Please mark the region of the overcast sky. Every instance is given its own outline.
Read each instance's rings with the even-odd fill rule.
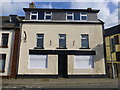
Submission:
[[[71,9],[85,9],[89,8],[98,9],[101,11],[98,14],[98,18],[105,22],[105,28],[108,28],[114,26],[118,24],[118,1],[120,0],[99,0],[99,3],[98,0],[1,0],[0,5],[0,16],[8,16],[10,14],[15,14],[20,16],[24,16],[25,14],[23,10],[23,8],[27,8],[29,7],[29,3],[33,1],[34,1],[37,8],[61,8],[66,9],[64,8]]]

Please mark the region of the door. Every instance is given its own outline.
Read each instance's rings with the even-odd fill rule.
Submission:
[[[58,76],[61,77],[67,77],[67,55],[58,55]]]

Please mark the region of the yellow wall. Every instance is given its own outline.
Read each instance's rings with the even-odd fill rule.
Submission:
[[[114,37],[115,36],[119,35],[119,43],[120,41],[120,34],[116,34],[114,35],[105,37],[105,41],[106,51],[106,58],[107,62],[110,62],[111,60],[111,56],[110,43],[110,39]],[[116,62],[116,52],[120,51],[120,44],[116,45],[115,46],[115,50],[117,50],[113,53],[112,54],[112,61],[113,59],[115,64]]]

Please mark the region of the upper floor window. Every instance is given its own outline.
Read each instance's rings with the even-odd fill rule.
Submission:
[[[59,34],[59,47],[61,48],[65,48],[66,46],[66,34]]]
[[[111,52],[115,52],[115,38],[111,38],[110,41]]]
[[[119,35],[115,35],[117,36],[114,36],[115,42],[115,44],[120,44],[119,38],[120,39]]]
[[[88,13],[84,12],[78,13],[80,12],[73,12],[75,13],[71,12],[67,12],[66,15],[66,20],[87,20],[87,14]]]
[[[80,16],[81,16],[81,20],[87,20],[87,13],[86,12],[82,12]]]
[[[89,48],[89,45],[88,34],[82,34],[81,37],[81,48]]]
[[[45,20],[51,20],[52,18],[52,12],[48,11],[46,12],[45,13]]]
[[[8,47],[8,40],[9,34],[7,33],[2,33],[1,42],[1,47],[5,47],[3,48]]]
[[[0,72],[2,72],[3,74],[5,67],[6,54],[0,54]]]
[[[73,20],[74,15],[73,14],[72,12],[67,12],[66,15],[66,19],[69,20]]]
[[[44,44],[44,34],[37,34],[37,47],[42,48],[43,48]]]
[[[33,20],[38,20],[38,12],[31,12],[30,15],[30,19]]]
[[[120,61],[120,52],[116,52],[116,60],[119,61]]]

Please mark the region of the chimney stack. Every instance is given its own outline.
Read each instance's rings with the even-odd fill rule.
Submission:
[[[91,8],[87,8],[88,11],[91,11],[93,9]]]
[[[35,2],[31,2],[29,5],[29,8],[36,8],[35,4],[33,3]]]
[[[11,23],[15,23],[17,20],[17,15],[9,15],[9,20]]]

